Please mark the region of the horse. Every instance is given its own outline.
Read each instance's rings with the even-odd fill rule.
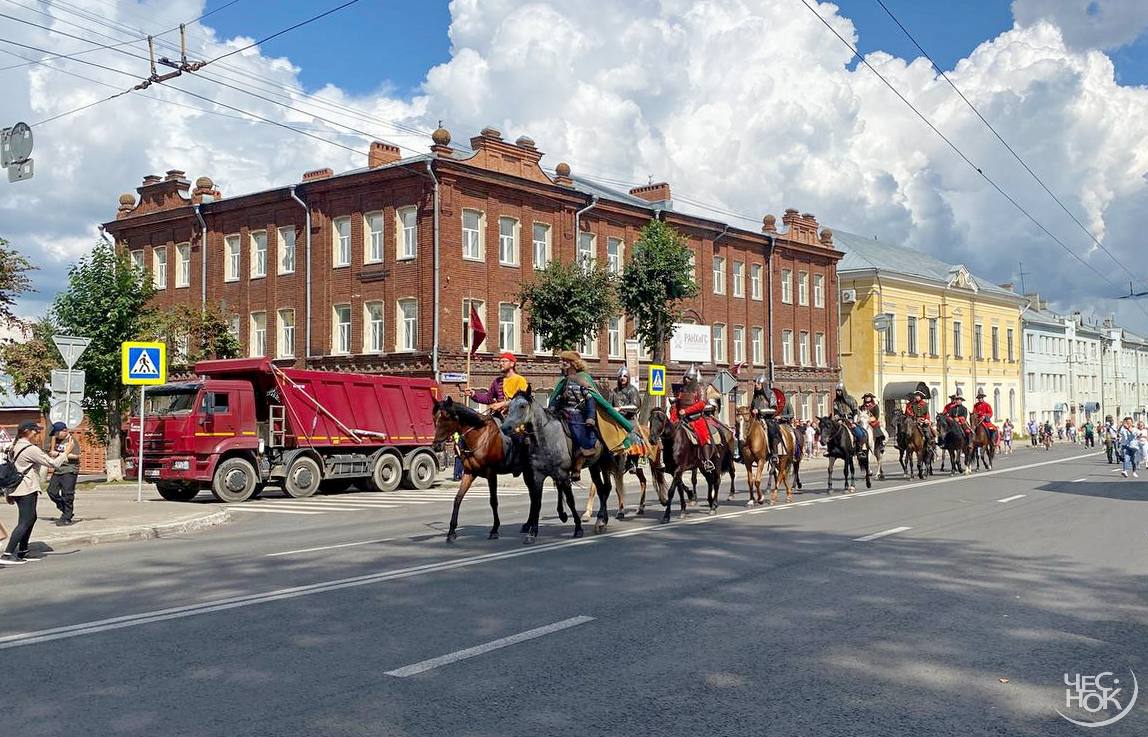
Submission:
[[[971,471],[964,462],[968,456],[968,445],[965,431],[956,420],[942,413],[937,415],[938,442],[940,447],[947,451],[951,463],[950,474],[960,473],[967,474]],[[944,471],[942,458],[941,470]]]
[[[644,428],[635,422],[635,427],[642,440],[642,446],[637,449],[632,449],[621,452],[616,459],[617,472],[613,477],[614,488],[618,503],[618,510],[615,518],[623,521],[626,517],[624,497],[624,475],[632,470],[639,482],[641,494],[639,499],[644,500],[647,484],[647,480],[643,471],[638,462],[642,456],[648,458],[649,448],[649,442]],[[591,483],[588,493],[587,501],[582,518],[585,523],[591,519],[593,512],[593,501],[597,495],[597,489]],[[635,458],[635,464],[631,470],[629,466],[631,456]],[[604,394],[608,400],[609,395]]]
[[[854,466],[855,446],[854,437],[851,429],[842,421],[827,416],[817,419],[822,442],[826,447],[826,455],[828,459],[827,490],[832,494],[832,474],[836,460],[840,459],[843,463],[843,472],[846,492],[855,491],[855,470]]]
[[[871,485],[868,471],[872,461],[876,462],[877,470],[876,479],[884,480],[883,462],[884,446],[878,447],[876,440],[876,434],[871,424],[871,417],[868,411],[862,409],[858,415],[858,423],[865,431],[867,439],[866,455],[865,460],[867,480],[867,487]]]
[[[526,437],[529,444],[529,463],[523,474],[530,494],[529,517],[522,530],[524,545],[537,541],[543,486],[546,478],[552,479],[559,493],[559,518],[565,521],[561,506],[564,499],[571,512],[575,525],[573,537],[583,538],[582,521],[577,511],[571,484],[574,465],[574,444],[562,419],[535,399],[531,388],[519,392],[510,400],[502,427],[504,431],[517,433]],[[592,480],[598,493],[599,509],[594,528],[595,533],[604,532],[608,523],[606,504],[612,488],[608,477],[619,473],[614,455],[604,448],[599,439],[594,454],[585,460],[584,466],[590,471]]]
[[[652,479],[659,502],[663,506],[668,505],[665,482],[664,438],[664,431],[669,422],[665,409],[659,406],[654,406],[650,411],[650,421],[644,429],[645,436],[647,441],[646,452],[646,457],[650,465]],[[645,512],[646,488],[643,484],[636,514],[642,516]]]
[[[984,425],[982,416],[974,412],[974,428],[973,441],[969,449],[969,459],[975,459],[978,471],[983,463],[986,470],[991,470],[996,450],[988,429]]]
[[[901,449],[900,464],[907,478],[913,478],[912,466],[915,458],[918,478],[924,480],[926,467],[930,467],[930,474],[932,460],[926,435],[919,421],[915,418],[901,413],[899,417],[899,425],[897,429],[898,442]]]
[[[748,505],[752,506],[756,500],[757,504],[763,504],[763,496],[761,492],[761,484],[770,454],[767,430],[762,422],[753,416],[749,407],[738,407],[737,412],[738,421],[745,423],[744,437],[741,443],[741,460],[746,469],[748,493],[750,497]],[[735,493],[735,489],[731,487],[728,499],[733,500]]]
[[[707,500],[710,515],[716,513],[718,507],[717,500],[724,461],[732,456],[732,451],[728,446],[711,443],[696,444],[686,421],[670,422],[663,412],[658,415],[651,414],[651,433],[658,432],[662,446],[662,464],[654,470],[656,475],[661,476],[667,471],[673,475],[664,503],[665,508],[662,523],[669,522],[673,493],[677,488],[683,518],[686,510],[686,491],[682,477],[685,471],[696,469],[700,471],[707,483]]]
[[[448,397],[442,402],[435,400],[433,406],[433,419],[435,427],[433,445],[437,450],[456,433],[460,435],[459,449],[462,455],[463,473],[454,503],[446,541],[451,544],[456,540],[460,506],[476,477],[487,478],[493,522],[488,539],[498,539],[500,524],[497,494],[497,476],[519,470],[522,460],[514,455],[512,439],[502,432],[497,421],[491,417],[486,417]]]

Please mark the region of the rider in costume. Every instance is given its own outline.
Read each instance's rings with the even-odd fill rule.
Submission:
[[[926,441],[930,443],[936,443],[936,434],[930,414],[928,400],[924,391],[916,390],[906,405],[904,410],[904,414],[917,420],[926,431]]]
[[[509,400],[519,392],[525,390],[528,384],[525,378],[516,372],[516,357],[513,353],[505,352],[499,356],[499,363],[500,375],[493,380],[489,390],[476,390],[468,387],[464,393],[475,401],[488,406],[492,413],[501,418]]]
[[[559,354],[560,364],[563,376],[559,381],[550,397],[549,408],[559,414],[567,421],[575,446],[575,454],[572,475],[580,479],[580,471],[585,460],[595,454],[598,438],[597,426],[596,387],[581,356],[576,351],[564,351]]]
[[[969,420],[969,415],[968,410],[964,405],[964,398],[960,395],[954,395],[954,400],[949,404],[945,414],[956,421],[966,435],[966,442],[971,442],[972,434],[972,429]]]
[[[638,410],[641,402],[639,391],[631,382],[627,367],[623,365],[618,372],[616,385],[611,398],[611,404],[626,419],[636,426]],[[642,451],[641,446],[635,445],[627,459],[627,470],[635,469],[637,462],[637,457]]]
[[[856,417],[859,410],[855,399],[847,393],[843,383],[837,383],[835,397],[833,401],[833,413],[849,427],[854,436],[855,440],[858,444],[865,442],[866,436],[863,428],[856,425]]]
[[[711,432],[704,416],[704,412],[707,404],[700,383],[701,374],[696,366],[692,366],[684,376],[681,388],[677,394],[670,415],[670,419],[675,422],[683,420],[688,422],[696,437],[699,445],[703,445],[711,442]]]
[[[880,409],[874,394],[870,393],[866,393],[862,395],[862,402],[858,410],[867,412],[870,417],[869,423],[874,435],[874,440],[878,449],[882,447],[887,439],[880,420]]]
[[[982,423],[988,433],[990,442],[994,447],[996,443],[997,428],[991,421],[993,410],[992,406],[985,400],[986,396],[983,390],[978,392],[976,397],[977,401],[973,407],[973,412],[981,417]]]

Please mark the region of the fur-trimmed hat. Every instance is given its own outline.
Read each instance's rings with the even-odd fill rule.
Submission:
[[[569,362],[578,371],[585,371],[587,367],[585,362],[577,351],[567,350],[559,352],[558,358],[563,361]]]

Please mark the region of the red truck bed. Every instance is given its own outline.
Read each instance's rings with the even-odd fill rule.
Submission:
[[[399,446],[430,445],[435,433],[432,415],[433,401],[437,394],[437,384],[431,379],[278,368],[265,358],[201,361],[194,367],[197,374],[212,378],[244,378],[250,380],[258,392],[277,392],[286,410],[289,433],[288,446],[380,444]]]

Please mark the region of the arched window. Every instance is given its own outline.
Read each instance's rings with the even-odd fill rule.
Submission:
[[[999,387],[994,389],[993,400],[993,409],[995,413],[1000,414],[1003,409],[1001,406],[1001,392]]]
[[[938,402],[939,392],[937,387],[932,387],[931,391],[930,410],[930,414],[936,414],[940,406]]]
[[[1016,409],[1015,405],[1016,393],[1015,389],[1010,388],[1009,393],[1009,410],[1008,419],[1016,415]]]

